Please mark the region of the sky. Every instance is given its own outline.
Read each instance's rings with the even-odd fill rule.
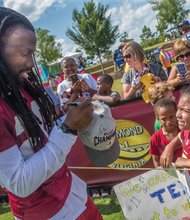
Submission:
[[[25,15],[33,24],[35,28],[40,28],[49,30],[50,34],[54,35],[56,38],[56,40],[62,44],[62,49],[63,57],[66,52],[74,52],[78,47],[65,34],[66,30],[72,27],[73,22],[72,19],[72,13],[74,8],[80,11],[82,9],[84,2],[83,0],[0,0],[0,5],[11,8]],[[94,2],[104,4],[104,5],[109,4],[109,8],[108,13],[111,13],[112,25],[119,25],[119,33],[127,32],[129,34],[129,38],[131,38],[138,42],[139,42],[139,37],[142,33],[142,29],[145,25],[150,28],[153,33],[156,29],[155,27],[157,23],[155,14],[147,0],[94,0]],[[190,0],[186,0],[186,8],[190,8]],[[119,44],[118,40],[112,48],[116,48]],[[190,16],[186,18],[190,20]]]

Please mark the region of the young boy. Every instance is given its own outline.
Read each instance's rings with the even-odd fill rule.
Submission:
[[[120,94],[118,92],[114,91],[112,91],[113,79],[110,75],[106,74],[103,75],[98,77],[97,80],[97,87],[98,93],[93,96],[93,100],[98,100],[102,101],[107,104],[110,105],[111,105],[115,104],[121,100]]]
[[[173,100],[165,98],[162,98],[164,99],[160,99],[154,106],[154,109],[157,120],[161,123],[162,127],[161,129],[160,129],[152,135],[151,139],[150,148],[150,154],[152,155],[153,163],[155,167],[159,167],[160,166],[160,162],[159,162],[161,154],[162,154],[165,148],[170,142],[178,133],[178,128],[176,114],[177,108],[176,104]],[[175,159],[179,156],[181,156],[181,150],[177,150],[175,155]]]
[[[161,166],[165,167],[164,168],[169,166],[169,165],[172,161],[174,153],[174,151],[180,147],[180,144],[182,144],[183,156],[178,158],[177,159],[175,163],[175,167],[184,168],[190,168],[190,87],[188,87],[182,94],[179,100],[177,114],[176,114],[178,122],[179,128],[181,131],[170,143],[164,151],[161,157],[160,162]]]
[[[174,98],[173,93],[174,87],[170,85],[166,82],[157,82],[159,83],[155,83],[154,86],[149,88],[148,92],[148,96],[151,103],[154,106],[157,101],[162,98],[166,98],[170,99],[175,100],[175,96]],[[162,126],[160,122],[156,119],[154,125],[154,130],[155,132],[159,130]]]

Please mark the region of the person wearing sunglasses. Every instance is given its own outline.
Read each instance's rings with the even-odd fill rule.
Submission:
[[[173,47],[175,58],[177,62],[172,68],[170,74],[168,78],[168,83],[174,86],[185,84],[185,83],[190,82],[190,41],[179,39],[181,40],[176,41],[175,45]],[[181,74],[178,69],[178,67],[177,69],[178,63],[183,63],[185,64],[186,72],[185,74]]]
[[[143,72],[150,73],[153,75],[155,80],[158,81],[160,80],[163,81],[167,80],[167,75],[166,73],[160,65],[156,64],[148,64],[144,62],[145,58],[144,50],[143,49],[137,42],[131,41],[124,46],[124,47],[122,51],[123,53],[124,61],[128,64],[129,68],[127,72],[125,73],[124,74],[121,81],[122,85],[123,93],[123,98],[126,99],[134,97],[140,97],[143,92],[143,87],[144,87],[137,76],[138,74],[139,73],[143,74]]]
[[[178,27],[180,28],[178,29],[182,31],[181,32],[183,36],[182,35],[182,40],[189,40],[190,42],[190,24],[188,20],[186,19],[184,20],[180,23]]]

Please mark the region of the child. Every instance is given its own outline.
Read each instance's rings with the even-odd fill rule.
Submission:
[[[157,101],[162,98],[169,98],[173,100],[175,100],[175,96],[174,98],[173,93],[174,87],[170,85],[166,82],[157,82],[159,83],[155,83],[153,87],[151,87],[148,89],[148,93],[149,99],[152,105],[154,106]],[[157,131],[161,128],[161,124],[156,118],[154,126],[154,130],[155,132]]]
[[[178,128],[176,114],[177,108],[176,104],[173,100],[166,98],[162,98],[164,99],[160,99],[154,106],[154,109],[157,120],[158,119],[162,126],[162,128],[153,134],[151,138],[150,149],[150,154],[152,155],[153,163],[155,167],[159,167],[160,165],[159,161],[161,155],[165,148],[170,142],[178,133]],[[181,151],[179,149],[176,153],[175,158],[176,158],[181,155]]]
[[[114,91],[114,92],[111,90],[113,83],[114,80],[113,79],[110,75],[106,74],[103,75],[98,77],[97,80],[97,88],[98,92],[93,97],[92,96],[93,100],[98,100],[102,101],[107,104],[110,105],[112,105],[118,103],[121,99],[120,94],[118,92]]]
[[[175,167],[184,168],[190,168],[190,87],[188,87],[182,94],[179,100],[177,114],[176,113],[179,128],[181,131],[170,143],[164,151],[161,157],[160,162],[161,166],[166,167],[168,167],[171,162],[172,162],[173,156],[175,150],[180,148],[180,144],[182,144],[183,157],[179,157],[176,161],[175,163]]]

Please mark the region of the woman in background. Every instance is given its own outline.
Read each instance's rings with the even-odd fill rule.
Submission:
[[[123,53],[124,61],[127,63],[130,68],[126,73],[125,72],[121,81],[123,89],[123,98],[126,99],[133,97],[137,97],[142,95],[143,89],[143,85],[138,81],[138,77],[137,77],[140,72],[142,73],[144,72],[151,73],[159,80],[163,80],[161,81],[167,80],[167,76],[165,72],[160,65],[156,64],[147,64],[144,62],[145,58],[144,50],[143,49],[137,42],[131,41],[125,45],[122,51]]]
[[[178,62],[183,62],[185,65],[187,71],[185,75],[180,74],[175,64],[171,70],[170,74],[168,78],[168,83],[174,86],[181,85],[185,83],[186,82],[190,81],[190,42],[186,40],[181,40],[181,39],[177,41],[173,47],[177,63]]]

